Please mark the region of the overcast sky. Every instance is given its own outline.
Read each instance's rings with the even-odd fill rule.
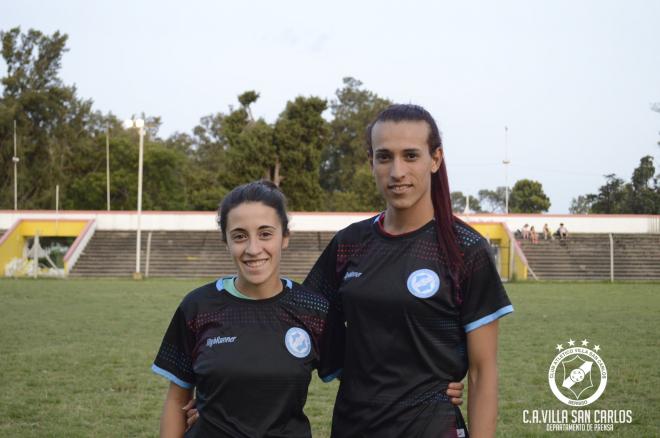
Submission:
[[[77,85],[80,97],[92,99],[96,109],[126,118],[138,113],[162,117],[162,137],[177,131],[189,133],[203,115],[227,110],[241,92],[252,88],[262,94],[252,112],[273,122],[289,100],[300,94],[332,99],[344,76],[359,78],[366,88],[392,100],[422,104],[435,116],[443,133],[451,189],[475,195],[479,189],[504,185],[505,126],[509,126],[509,183],[527,177],[541,182],[552,203],[550,213],[566,213],[573,197],[595,191],[604,183],[603,174],[615,173],[627,180],[644,154],[660,159],[660,114],[650,111],[651,102],[660,102],[660,2],[652,0],[530,1],[298,1],[23,1],[4,2],[0,16],[0,30],[34,28],[50,34],[57,30],[70,35],[61,73],[64,83]],[[6,65],[0,60],[1,76],[6,74]]]

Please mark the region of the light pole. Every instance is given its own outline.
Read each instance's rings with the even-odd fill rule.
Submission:
[[[505,126],[505,157],[503,161],[505,172],[505,214],[508,214],[509,208],[508,206],[509,202],[508,173],[508,165],[510,164],[510,160],[508,158],[508,128],[509,127]]]
[[[136,249],[136,264],[135,271],[133,275],[134,279],[138,280],[142,278],[140,271],[141,230],[142,193],[143,167],[144,131],[144,119],[132,119],[124,121],[124,126],[126,129],[133,128],[137,128],[139,133],[139,154],[138,177],[138,188],[137,211],[137,226]]]
[[[109,151],[109,127],[106,127],[106,173],[107,179],[106,177],[107,187],[106,193],[107,201],[107,211],[111,211],[110,204],[110,175],[109,158],[110,160]]]
[[[17,154],[17,141],[16,124],[16,120],[14,120],[13,128],[14,128],[13,132],[14,148],[14,155],[12,158],[14,165],[14,210],[17,211],[17,165],[19,161]]]

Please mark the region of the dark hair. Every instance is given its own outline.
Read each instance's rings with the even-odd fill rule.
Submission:
[[[446,161],[443,157],[440,167],[431,178],[431,195],[434,211],[435,223],[439,244],[439,256],[446,261],[455,287],[457,300],[461,301],[459,290],[460,275],[463,268],[463,256],[454,227],[454,223],[464,223],[453,215],[446,166]],[[383,110],[367,128],[367,141],[369,156],[373,156],[372,131],[377,122],[410,122],[423,121],[429,126],[429,133],[427,141],[430,153],[443,147],[440,132],[436,123],[431,114],[421,106],[410,104],[394,104]]]
[[[284,195],[275,184],[267,180],[260,180],[242,185],[235,188],[228,194],[224,198],[220,204],[218,211],[217,223],[220,227],[223,241],[226,241],[227,220],[229,212],[234,208],[244,203],[259,202],[267,206],[272,208],[276,211],[281,223],[284,237],[290,234],[288,226],[289,220],[286,211],[286,199]]]

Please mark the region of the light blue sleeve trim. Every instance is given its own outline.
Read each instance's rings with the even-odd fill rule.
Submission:
[[[342,374],[343,369],[340,369],[336,371],[335,372],[323,377],[321,377],[319,376],[324,383],[328,383],[337,378]]]
[[[293,287],[293,281],[286,277],[281,277],[284,281],[285,279],[286,287],[290,289]]]
[[[153,372],[164,377],[172,382],[185,389],[189,389],[193,387],[193,385],[180,379],[173,374],[157,366],[157,365],[153,364],[151,368]]]
[[[514,310],[512,305],[508,305],[499,309],[495,312],[481,318],[464,326],[465,333],[467,333],[496,320],[507,314],[511,313]]]

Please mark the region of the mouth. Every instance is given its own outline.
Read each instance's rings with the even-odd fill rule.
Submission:
[[[388,184],[388,189],[395,194],[402,194],[406,192],[412,188],[414,186],[411,184],[390,184],[389,186]]]
[[[255,269],[260,267],[267,263],[268,259],[256,259],[254,260],[243,260],[242,263],[246,265],[248,268]]]

